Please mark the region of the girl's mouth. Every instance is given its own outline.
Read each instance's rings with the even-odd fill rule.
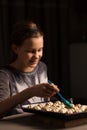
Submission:
[[[29,62],[31,63],[29,64],[37,64],[38,62],[38,60],[34,60]]]

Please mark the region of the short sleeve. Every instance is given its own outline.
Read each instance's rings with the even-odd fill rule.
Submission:
[[[9,77],[7,73],[2,71],[0,71],[0,101],[4,99],[5,99],[10,96],[10,92],[9,81]]]

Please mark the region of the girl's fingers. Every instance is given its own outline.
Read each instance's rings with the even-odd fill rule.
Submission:
[[[51,88],[44,86],[43,89],[44,95],[52,97],[50,96],[52,96],[57,93],[56,92],[53,88]]]
[[[57,85],[54,85],[53,83],[51,84],[50,84],[48,88],[51,90],[56,92],[60,90],[59,89]]]

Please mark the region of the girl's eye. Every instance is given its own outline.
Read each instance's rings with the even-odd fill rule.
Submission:
[[[36,53],[37,51],[35,50],[26,50],[27,53]],[[42,48],[40,49],[38,51],[39,52],[43,51],[43,48]]]
[[[42,48],[38,50],[39,52],[44,50],[42,49],[44,48]]]

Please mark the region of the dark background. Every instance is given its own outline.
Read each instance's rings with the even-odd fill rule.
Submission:
[[[48,73],[49,79],[53,81],[54,83],[59,85],[60,89],[64,96],[68,98],[70,97],[75,98],[83,98],[87,99],[87,93],[86,95],[87,87],[87,13],[86,0],[0,0],[0,65],[8,64],[9,47],[8,42],[9,44],[9,36],[12,30],[12,26],[17,22],[23,20],[30,20],[32,19],[39,23],[45,35],[45,41],[43,61],[47,64],[48,68]]]

